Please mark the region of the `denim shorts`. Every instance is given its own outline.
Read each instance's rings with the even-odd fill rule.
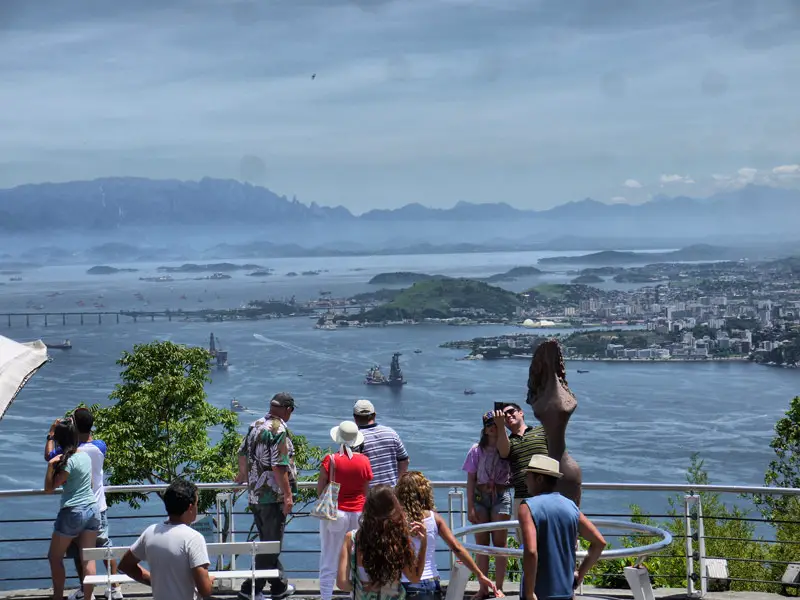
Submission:
[[[84,531],[99,531],[101,527],[101,522],[99,513],[96,502],[89,505],[74,507],[65,507],[60,510],[54,523],[54,532],[66,537],[75,537]]]
[[[490,493],[482,491],[476,488],[474,500],[476,510],[485,512],[490,516],[494,514],[512,515],[512,496],[511,487],[501,492],[497,492],[493,495]]]
[[[439,577],[435,578],[422,580],[418,583],[404,582],[402,584],[406,592],[406,598],[413,598],[416,600],[442,600],[442,592]]]
[[[100,514],[100,527],[95,545],[96,548],[112,547],[108,532],[108,526],[107,511],[102,511]],[[80,558],[80,546],[77,538],[76,537],[68,547],[65,556],[68,558]]]

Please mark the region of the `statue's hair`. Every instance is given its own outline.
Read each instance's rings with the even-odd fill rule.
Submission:
[[[540,344],[537,348],[530,363],[528,383],[529,397],[534,397],[541,391],[550,379],[553,372],[570,394],[573,394],[569,389],[566,377],[566,372],[564,360],[560,345],[556,339],[550,339]]]

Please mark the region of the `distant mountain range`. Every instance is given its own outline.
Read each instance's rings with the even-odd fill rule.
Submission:
[[[607,204],[588,198],[541,211],[517,209],[504,202],[480,204],[460,202],[450,209],[429,208],[415,202],[397,209],[375,209],[358,216],[341,206],[331,207],[302,203],[257,186],[236,181],[205,178],[199,181],[158,180],[125,177],[63,183],[30,184],[0,191],[0,231],[16,233],[33,232],[80,231],[108,232],[129,227],[235,226],[258,227],[280,224],[342,223],[381,224],[466,222],[478,224],[497,222],[505,225],[525,223],[527,231],[550,232],[550,236],[600,234],[610,238],[623,234],[645,237],[650,233],[695,236],[699,233],[792,231],[793,224],[800,221],[800,191],[752,185],[734,191],[719,193],[705,199],[661,196],[641,205]],[[403,233],[389,230],[387,234],[403,238]],[[472,238],[463,238],[468,245]]]

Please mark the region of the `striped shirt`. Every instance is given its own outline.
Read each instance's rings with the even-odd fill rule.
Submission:
[[[526,477],[526,470],[533,455],[538,454],[548,454],[547,445],[543,427],[538,425],[537,427],[528,427],[522,435],[513,434],[509,435],[510,449],[508,460],[511,466],[512,478],[512,483],[514,487],[514,495],[516,499],[528,498],[530,495],[527,488]]]
[[[374,477],[370,483],[370,487],[380,484],[395,486],[398,479],[398,462],[408,460],[409,456],[398,434],[390,427],[374,423],[359,427],[365,439],[363,452],[370,460]]]

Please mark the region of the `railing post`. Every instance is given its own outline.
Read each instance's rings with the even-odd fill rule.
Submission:
[[[230,492],[221,492],[216,494],[217,543],[225,543],[229,542],[232,529],[232,515],[231,504],[232,496]],[[224,566],[223,556],[218,555],[217,560],[217,570],[221,570]]]
[[[705,597],[708,590],[708,581],[706,563],[706,554],[704,530],[704,522],[701,497],[698,494],[696,502],[697,534],[698,542],[700,582],[700,597]]]
[[[460,519],[460,523],[459,527],[463,527],[466,522],[464,504],[464,492],[458,488],[452,488],[448,493],[448,524],[451,530],[456,529],[454,515],[454,499],[458,498],[460,506],[459,509]],[[451,550],[449,554],[450,566],[451,576],[452,574],[455,562],[455,557]]]
[[[691,493],[684,496],[684,507],[686,562],[687,590],[687,596],[694,598],[701,598],[705,596],[707,589],[707,584],[704,577],[705,559],[705,546],[703,536],[703,530],[701,500],[698,494]],[[697,560],[700,572],[700,589],[695,588],[699,576],[695,571],[695,560]],[[694,520],[698,521],[696,527],[691,526]],[[694,541],[698,542],[696,551]]]

